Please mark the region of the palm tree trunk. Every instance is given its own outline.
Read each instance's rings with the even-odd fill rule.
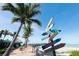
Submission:
[[[7,49],[3,55],[4,56],[9,56],[9,55],[11,51],[12,46],[13,48],[14,42],[15,42],[20,31],[22,27],[23,23],[21,23],[21,24],[13,40]]]
[[[25,42],[25,47],[27,47],[28,37]]]

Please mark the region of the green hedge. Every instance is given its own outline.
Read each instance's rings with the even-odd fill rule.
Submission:
[[[70,56],[79,56],[79,51],[75,50],[70,52]]]

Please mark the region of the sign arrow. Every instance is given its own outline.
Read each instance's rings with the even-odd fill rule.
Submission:
[[[44,36],[48,34],[49,33],[45,32],[42,34]]]
[[[42,50],[43,49],[49,48],[48,47],[53,45],[54,44],[55,44],[61,40],[61,38],[57,38],[59,39],[54,40],[54,42],[49,42],[51,43],[45,44],[46,45],[42,46]]]
[[[50,30],[50,31],[53,31],[49,33],[49,36],[47,32],[43,33],[42,35],[44,36],[47,35],[47,36],[40,40],[45,40],[45,39],[50,37],[50,38],[53,38],[60,33],[59,32],[61,32],[61,30]],[[50,35],[50,34],[52,34]],[[51,35],[53,35],[51,36]]]
[[[45,31],[50,31],[48,30],[52,28],[54,24],[53,23],[53,18],[54,20],[53,16],[48,23],[48,25],[46,27]]]
[[[61,43],[57,45],[56,44],[55,49],[57,49],[61,48],[65,46],[65,43]]]
[[[58,33],[62,31],[60,30],[53,29],[53,30],[50,29],[49,31],[45,32],[42,34],[43,36],[47,35],[51,33]]]
[[[56,50],[65,46],[65,43],[61,43],[55,46],[54,47],[55,51]],[[44,50],[44,52],[48,52],[52,51],[52,47],[46,50]]]

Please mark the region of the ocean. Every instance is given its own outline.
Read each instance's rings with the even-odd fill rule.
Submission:
[[[70,47],[79,48],[79,44],[66,44],[65,47]]]

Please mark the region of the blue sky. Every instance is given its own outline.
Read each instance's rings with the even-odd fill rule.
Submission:
[[[55,20],[54,18],[55,24],[54,28],[57,29],[63,30],[60,32],[62,33],[60,33],[53,39],[59,38],[63,39],[60,41],[63,42],[70,44],[78,44],[79,42],[79,25],[78,27],[79,23],[79,4],[58,4],[50,3],[52,4],[42,3],[44,4],[40,4],[40,6],[41,14],[35,17],[38,18],[42,23],[42,27],[40,27],[35,24],[33,24],[32,28],[33,26],[34,30],[33,34],[29,39],[31,40],[28,42],[32,43],[35,42],[33,43],[47,42],[47,39],[43,41],[40,40],[44,37],[40,34],[42,34],[44,32],[47,25],[51,17],[54,16]],[[0,30],[3,29],[7,29],[11,31],[17,31],[19,24],[20,23],[17,23],[11,24],[11,20],[14,15],[12,13],[5,11],[1,11],[0,9]],[[22,34],[23,30],[20,32],[20,36]],[[0,4],[1,7],[3,4]],[[7,36],[6,38],[8,38]],[[21,37],[20,39],[22,39]]]

